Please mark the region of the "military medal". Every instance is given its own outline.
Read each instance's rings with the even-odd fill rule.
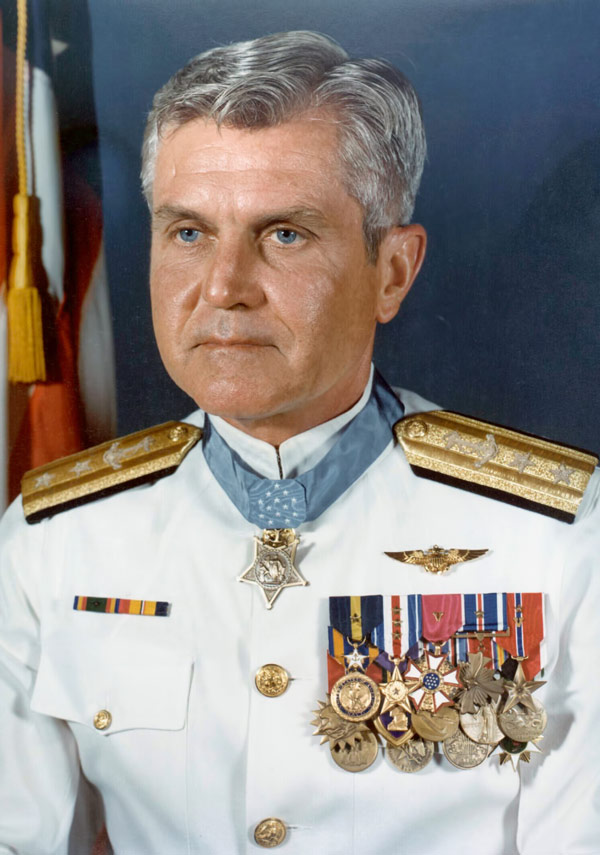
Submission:
[[[314,734],[322,736],[321,743],[328,742],[332,758],[336,764],[347,771],[355,772],[362,771],[372,764],[377,757],[378,749],[377,740],[365,724],[346,720],[340,717],[330,703],[319,702],[319,709],[315,711],[317,716],[312,723],[318,727]]]
[[[442,742],[454,735],[458,729],[459,725],[459,717],[458,713],[454,707],[446,706],[441,708],[435,713],[424,711],[412,714],[412,727],[417,734],[424,739],[434,742]]]
[[[337,436],[333,445],[316,465],[292,478],[284,477],[279,459],[280,477],[275,479],[263,477],[249,466],[227,443],[216,428],[208,414],[205,419],[202,435],[202,449],[206,463],[212,474],[240,514],[252,525],[262,529],[262,538],[255,538],[254,562],[236,579],[261,587],[267,608],[271,609],[282,588],[308,585],[294,565],[296,547],[298,542],[295,532],[303,523],[316,520],[354,484],[389,445],[394,435],[394,427],[404,415],[404,408],[395,393],[375,370],[369,397],[366,403]]]
[[[547,725],[547,714],[533,694],[545,682],[533,679],[541,659],[540,645],[543,638],[543,599],[541,594],[476,593],[467,594],[331,597],[329,603],[328,702],[321,702],[314,723],[323,740],[328,742],[334,763],[348,771],[362,771],[375,761],[381,735],[386,756],[400,771],[415,772],[429,764],[437,741],[449,763],[461,769],[475,768],[499,749],[500,765],[513,760],[528,762]],[[528,660],[528,651],[533,651],[533,664]]]
[[[376,737],[366,728],[364,731],[355,731],[350,737],[336,742],[330,746],[331,755],[335,763],[346,771],[359,772],[364,770],[373,764],[378,754],[378,743]]]
[[[379,708],[381,697],[377,683],[359,671],[353,670],[337,681],[332,688],[331,695],[331,704],[336,713],[344,720],[355,722],[365,721],[374,717]]]
[[[426,651],[424,661],[410,661],[404,675],[405,681],[409,687],[410,696],[417,711],[422,709],[434,713],[443,706],[453,703],[452,696],[454,691],[461,686],[457,676],[458,668],[444,668],[448,665],[446,656],[435,656]]]
[[[510,761],[514,771],[520,762],[530,763],[532,751],[539,752],[540,750],[535,743],[539,740],[535,740],[531,743],[516,741],[507,736],[499,744],[502,753],[499,755],[500,759],[500,766]],[[516,756],[517,763],[516,766],[514,761]]]
[[[503,691],[502,681],[495,679],[493,672],[487,667],[492,661],[479,652],[468,654],[469,660],[460,667],[460,676],[463,687],[458,694],[457,704],[462,714],[476,714],[478,708],[485,706],[491,701],[498,701]]]
[[[447,759],[455,766],[462,769],[468,769],[473,768],[481,764],[488,756],[490,749],[489,745],[474,742],[459,729],[454,735],[443,742],[443,752]]]
[[[530,681],[526,680],[523,668],[523,663],[519,661],[513,681],[506,680],[504,685],[508,692],[508,696],[503,708],[503,712],[508,712],[518,704],[528,708],[535,712],[536,708],[535,701],[530,694],[545,684],[545,681]]]
[[[414,733],[411,727],[412,708],[408,697],[409,691],[400,674],[399,667],[400,660],[395,658],[392,676],[388,683],[380,684],[379,688],[384,700],[380,714],[375,720],[375,726],[379,733],[394,747],[398,747],[408,741]]]
[[[390,761],[401,771],[409,773],[422,770],[431,760],[434,752],[434,747],[433,742],[423,739],[417,736],[399,747],[387,747],[386,754]]]
[[[265,529],[261,538],[255,537],[255,551],[254,560],[250,567],[237,579],[239,581],[257,585],[262,590],[267,608],[271,609],[276,598],[284,588],[308,585],[307,581],[302,577],[294,564],[297,546],[300,541],[293,529]]]
[[[498,722],[501,738],[505,735],[518,742],[527,742],[541,736],[545,729],[547,722],[547,715],[545,709],[539,701],[533,698],[534,710],[519,704],[498,714]]]
[[[460,726],[469,738],[478,743],[488,745],[495,745],[503,739],[505,735],[499,726],[495,707],[491,704],[484,704],[474,713],[460,713]]]

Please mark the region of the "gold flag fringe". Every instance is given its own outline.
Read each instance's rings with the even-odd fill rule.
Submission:
[[[10,268],[7,304],[9,340],[9,381],[30,383],[46,379],[46,373],[43,340],[42,309],[40,293],[34,282],[32,251],[32,218],[37,207],[31,204],[33,198],[27,195],[27,170],[25,144],[24,92],[27,21],[27,0],[18,0],[17,67],[16,94],[16,140],[19,186],[19,192],[13,199],[14,216],[13,227],[13,255]]]

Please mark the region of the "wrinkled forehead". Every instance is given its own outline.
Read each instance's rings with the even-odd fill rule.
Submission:
[[[339,153],[339,124],[328,116],[306,116],[273,127],[257,129],[241,129],[218,125],[212,120],[196,119],[174,128],[166,128],[162,134],[157,156],[153,196],[155,206],[171,195],[190,196],[219,189],[224,193],[242,193],[259,190],[263,195],[307,194],[311,196],[332,192],[344,193]]]

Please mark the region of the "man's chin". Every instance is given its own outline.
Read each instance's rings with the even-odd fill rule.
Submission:
[[[239,388],[229,388],[225,394],[222,389],[218,391],[203,390],[193,396],[198,406],[206,412],[232,422],[248,423],[276,418],[279,413],[288,409],[289,404],[284,395],[279,396],[271,394],[267,395],[249,387],[247,383]]]

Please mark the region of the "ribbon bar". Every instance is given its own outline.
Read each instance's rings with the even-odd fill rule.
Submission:
[[[103,597],[83,596],[77,595],[74,599],[73,610],[101,613],[138,615],[151,616],[168,616],[170,608],[170,603],[162,601],[154,601]]]

